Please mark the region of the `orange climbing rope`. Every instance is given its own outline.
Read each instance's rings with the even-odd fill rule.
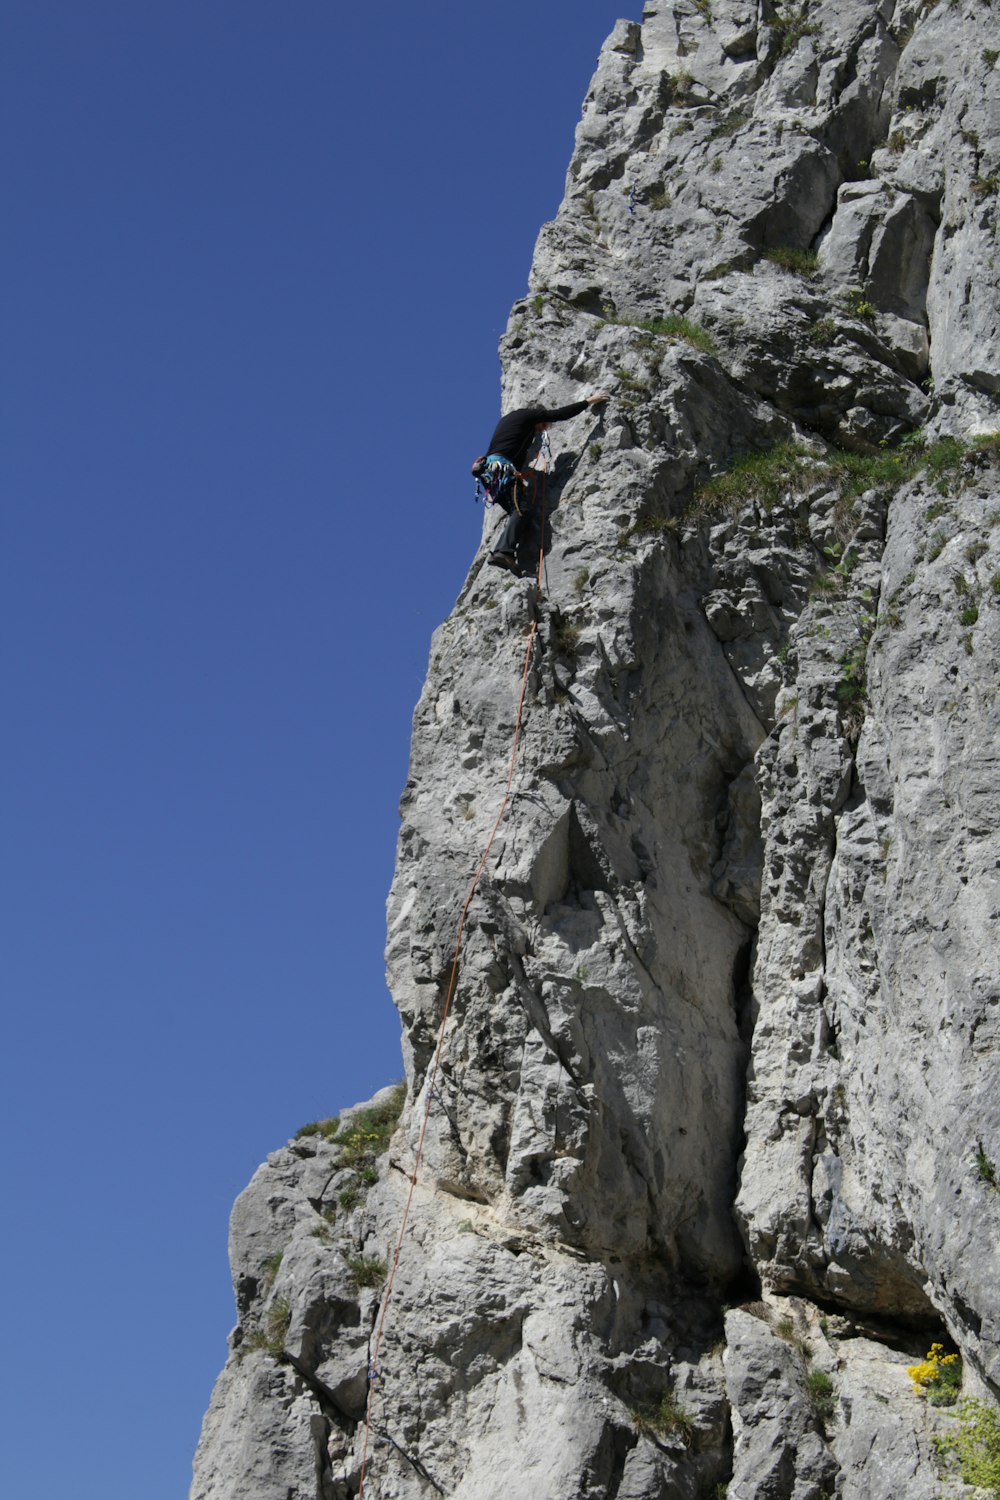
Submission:
[[[538,625],[537,612],[528,635],[508,774],[500,806],[463,905],[458,926],[454,953],[436,1045],[426,1083],[426,1102],[400,1227],[383,1298],[373,1349],[369,1360],[365,1431],[358,1494],[358,1500],[362,1500],[373,1415],[379,1353],[420,1166],[434,1093],[434,1086],[443,1049],[445,1029],[457,983],[461,950],[467,915],[509,802],[522,724],[523,710],[533,645]],[[548,443],[543,448],[544,455],[541,486],[533,475],[532,506],[539,494],[539,550],[536,583],[537,595],[541,597],[544,561],[545,511],[545,479],[548,472]]]

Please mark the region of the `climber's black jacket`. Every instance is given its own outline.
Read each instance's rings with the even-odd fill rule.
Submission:
[[[486,451],[487,454],[496,454],[509,459],[519,471],[524,465],[538,425],[570,419],[586,409],[588,402],[583,400],[552,410],[539,406],[534,406],[513,411],[502,417],[494,432]]]

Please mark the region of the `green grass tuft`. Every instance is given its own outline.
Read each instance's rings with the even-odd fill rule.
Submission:
[[[277,1360],[283,1353],[291,1317],[289,1304],[284,1298],[278,1298],[268,1309],[261,1327],[254,1330],[243,1342],[242,1349],[248,1351],[263,1350]]]
[[[617,367],[614,372],[615,377],[621,392],[631,398],[648,397],[652,391],[651,385],[622,367]]]
[[[672,314],[654,318],[640,318],[624,315],[608,317],[602,320],[605,324],[635,328],[659,336],[682,341],[704,353],[712,354],[716,353],[716,345],[710,334],[699,325],[680,315]]]
[[[341,1166],[360,1166],[372,1163],[387,1150],[406,1099],[406,1086],[402,1083],[395,1087],[391,1096],[385,1103],[359,1111],[349,1119],[335,1137],[336,1143],[340,1148],[339,1162]]]
[[[835,341],[838,329],[836,321],[828,317],[816,320],[807,330],[806,335],[810,342],[821,347],[827,347]]]
[[[676,1434],[686,1443],[690,1441],[694,1431],[694,1423],[690,1414],[686,1411],[673,1394],[668,1392],[663,1394],[656,1405],[641,1405],[630,1409],[630,1417],[639,1431],[658,1436],[670,1433]]]
[[[773,248],[765,252],[765,258],[785,270],[809,277],[815,274],[818,268],[818,257],[815,252],[787,246]]]
[[[713,128],[710,134],[710,139],[717,139],[731,136],[751,120],[752,116],[747,113],[737,113]]]
[[[669,533],[675,533],[679,531],[682,525],[682,518],[674,515],[666,515],[644,514],[637,519],[632,527],[632,534],[638,536],[659,536]]]
[[[856,743],[864,721],[867,699],[867,672],[866,668],[868,636],[863,634],[857,645],[840,660],[840,677],[836,689],[836,694],[843,716],[845,733],[852,743]]]
[[[805,449],[794,443],[780,443],[766,453],[748,454],[737,460],[729,470],[714,477],[696,491],[693,506],[695,513],[733,512],[750,501],[756,501],[769,511],[788,491],[800,492],[813,473],[807,462],[811,457]]]
[[[311,1122],[300,1127],[296,1134],[295,1139],[299,1139],[316,1134],[326,1140],[333,1140],[336,1136],[339,1126],[339,1117],[334,1116],[324,1120]]]
[[[707,354],[715,354],[716,346],[712,337],[704,328],[679,315],[669,315],[662,318],[652,320],[642,325],[652,333],[685,342],[695,349]]]
[[[283,1258],[283,1250],[279,1250],[266,1257],[262,1264],[261,1284],[266,1293],[273,1285]]]
[[[579,624],[561,615],[554,623],[551,633],[551,643],[558,654],[571,659],[575,657],[582,632],[582,628]]]
[[[787,55],[793,51],[803,37],[818,35],[821,29],[818,24],[809,22],[807,18],[807,5],[804,3],[796,9],[790,9],[786,14],[778,13],[772,20],[771,24],[779,33],[781,40],[781,55]]]
[[[995,461],[1000,460],[1000,432],[993,432],[978,436],[972,440],[969,451],[973,454],[986,456],[991,458]]]
[[[696,491],[691,509],[695,515],[732,512],[752,500],[769,509],[784,496],[801,492],[814,480],[826,478],[838,488],[842,504],[872,488],[891,492],[922,470],[940,489],[950,477],[960,476],[970,456],[1000,457],[1000,434],[967,442],[945,437],[926,449],[917,441],[903,442],[897,449],[885,449],[869,455],[835,451],[819,458],[795,443],[783,442],[766,452],[744,455],[727,471],[712,478]],[[939,532],[932,540],[928,554],[930,561],[942,550],[948,538]],[[928,522],[944,512],[944,504],[937,502],[925,512]]]
[[[937,441],[925,452],[923,462],[931,478],[936,479],[952,474],[959,469],[967,451],[967,446],[959,439],[952,437],[945,437]]]
[[[976,1162],[977,1174],[981,1182],[995,1190],[1000,1189],[1000,1178],[995,1164],[985,1151],[981,1141],[977,1142]]]
[[[819,1420],[824,1423],[833,1415],[835,1408],[835,1393],[832,1378],[824,1371],[817,1370],[807,1373],[805,1384],[808,1397]]]
[[[682,69],[672,75],[665,71],[661,73],[658,88],[658,102],[663,109],[674,107],[688,107],[697,102],[691,95],[696,80],[689,70]]]
[[[349,1256],[347,1262],[351,1284],[355,1288],[378,1288],[384,1283],[387,1273],[387,1262],[378,1256]]]

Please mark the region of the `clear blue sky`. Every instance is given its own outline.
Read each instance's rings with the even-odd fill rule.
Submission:
[[[558,205],[580,105],[618,0],[507,0],[503,6],[394,0],[352,7],[334,0],[6,0],[0,68],[3,490],[2,579],[2,976],[5,1017],[0,1103],[5,1161],[0,1445],[4,1492],[23,1500],[47,1500],[55,1486],[81,1500],[175,1500],[186,1493],[199,1425],[234,1316],[225,1253],[228,1208],[261,1159],[306,1121],[363,1098],[401,1073],[397,1020],[383,984],[384,915],[411,724],[433,629],[452,606],[480,532],[467,469],[499,414],[497,339],[526,280],[535,233]]]

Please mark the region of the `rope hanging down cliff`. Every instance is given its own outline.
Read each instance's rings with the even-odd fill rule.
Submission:
[[[378,1378],[378,1362],[385,1326],[420,1166],[450,1008],[457,984],[461,951],[467,916],[509,802],[522,724],[524,703],[538,618],[537,610],[527,638],[509,767],[500,806],[462,907],[444,1005],[435,1048],[425,1085],[426,1101],[399,1232],[389,1271],[369,1363],[365,1432],[357,1500],[362,1500]],[[542,597],[544,558],[545,496],[549,460],[548,439],[543,436],[541,478],[532,470],[533,489],[531,511],[535,511],[536,497],[539,532],[536,584],[537,596]]]

